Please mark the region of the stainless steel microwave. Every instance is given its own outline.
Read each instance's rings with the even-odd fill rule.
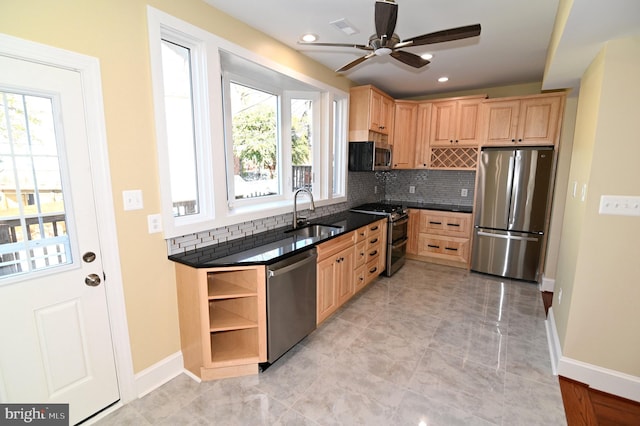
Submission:
[[[390,170],[392,162],[392,150],[390,145],[372,141],[364,141],[362,142],[349,142],[349,160],[348,167],[349,171],[363,171]]]

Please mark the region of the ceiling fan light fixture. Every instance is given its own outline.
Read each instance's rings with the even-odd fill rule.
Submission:
[[[445,76],[441,76],[443,77],[438,78],[438,82],[443,83],[448,81],[449,79],[449,78]]]
[[[423,54],[422,53],[421,58],[422,58],[426,60],[431,60],[433,58],[433,54],[427,53]]]
[[[392,49],[390,48],[385,47],[381,47],[377,49],[374,52],[376,56],[382,56],[389,55],[392,51]]]
[[[310,33],[308,33],[301,36],[301,40],[305,42],[314,42],[318,40],[318,36],[315,36],[317,35]]]

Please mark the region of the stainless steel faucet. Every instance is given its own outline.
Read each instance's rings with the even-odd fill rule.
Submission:
[[[297,197],[300,192],[304,192],[308,193],[310,200],[311,204],[309,208],[310,212],[315,210],[315,206],[314,202],[313,195],[309,189],[305,188],[300,188],[295,192],[294,197],[293,221],[293,228],[296,229],[300,223],[307,219],[303,217],[298,218],[297,207]]]

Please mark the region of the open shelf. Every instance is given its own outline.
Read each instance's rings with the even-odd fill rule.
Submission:
[[[257,320],[255,312],[257,309],[257,299],[254,297],[249,297],[245,298],[223,299],[209,302],[209,315],[210,331],[220,331],[251,328],[257,327]]]
[[[259,362],[258,339],[258,332],[257,328],[211,333],[211,361],[213,367],[219,367],[229,365],[255,363]]]
[[[209,300],[218,299],[225,299],[229,298],[253,296],[257,295],[256,291],[241,286],[231,282],[218,279],[214,280],[209,280],[208,293]]]

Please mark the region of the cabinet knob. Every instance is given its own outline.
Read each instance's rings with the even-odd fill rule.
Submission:
[[[510,140],[513,142],[516,142],[516,140],[514,139]]]

